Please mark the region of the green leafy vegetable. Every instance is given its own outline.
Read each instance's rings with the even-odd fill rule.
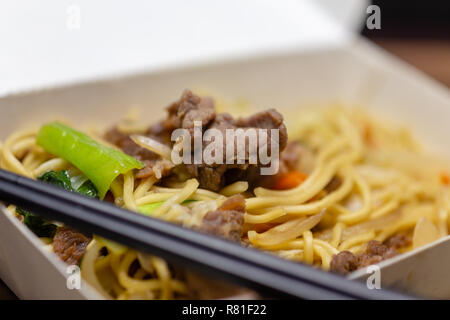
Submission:
[[[39,237],[46,237],[53,238],[57,229],[56,225],[47,222],[41,218],[26,210],[17,207],[16,212],[21,215],[22,215],[24,219],[23,222],[29,229]]]
[[[39,181],[42,181],[56,186],[69,191],[73,191],[70,178],[70,177],[67,170],[63,170],[58,172],[53,171],[49,171],[45,173],[39,177],[38,178]]]
[[[68,171],[63,170],[58,172],[53,171],[49,171],[38,177],[38,180],[51,184],[71,192],[76,192],[89,197],[98,198],[98,194],[97,190],[90,180],[86,180],[76,191],[72,186],[71,180]],[[16,212],[24,217],[24,224],[39,237],[48,237],[52,238],[56,232],[57,226],[51,223],[46,222],[46,221],[33,213],[27,210],[17,207]]]
[[[58,156],[68,161],[80,170],[96,186],[100,198],[104,197],[114,179],[119,175],[127,172],[133,169],[140,169],[144,167],[143,163],[115,149],[108,147],[97,142],[85,134],[75,130],[67,126],[57,122],[52,122],[41,127],[37,136],[37,144],[50,153]]]
[[[38,180],[51,184],[64,189],[68,191],[76,192],[91,198],[97,198],[98,194],[97,189],[91,181],[87,180],[77,189],[73,188],[69,174],[67,170],[62,170],[58,172],[53,171],[49,171],[43,174],[42,176],[38,177]]]
[[[88,197],[94,198],[98,198],[98,192],[94,184],[89,180],[88,180],[79,187],[76,191],[77,192]]]

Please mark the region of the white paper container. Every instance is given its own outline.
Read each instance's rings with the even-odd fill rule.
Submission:
[[[337,102],[348,105],[365,106],[383,115],[410,125],[416,134],[442,153],[449,154],[450,146],[448,121],[450,117],[450,97],[449,90],[369,43],[360,39],[348,46],[318,51],[289,52],[275,56],[262,56],[252,59],[227,61],[208,65],[201,65],[175,70],[168,69],[164,71],[82,84],[11,96],[0,99],[0,140],[19,127],[40,123],[60,115],[76,123],[108,125],[119,119],[129,107],[139,106],[148,124],[164,116],[161,109],[176,99],[184,88],[200,88],[230,99],[245,98],[261,108],[276,107],[280,111],[314,105],[323,105]],[[66,289],[65,266],[56,259],[54,255],[45,251],[37,238],[10,215],[4,212],[0,216],[0,275],[5,282],[20,298],[37,299],[85,299],[98,297],[87,285],[80,291]]]
[[[379,278],[381,288],[394,288],[398,291],[407,292],[421,297],[437,299],[450,299],[450,278],[447,273],[450,267],[450,236],[448,236],[406,253],[381,262],[377,265],[380,267]],[[348,276],[349,279],[373,283],[374,281],[370,277],[375,274],[373,269],[364,268],[356,271]]]

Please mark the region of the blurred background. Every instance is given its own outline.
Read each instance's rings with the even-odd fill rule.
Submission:
[[[15,0],[0,3],[0,95],[114,75],[154,70],[193,63],[201,63],[239,56],[251,56],[289,50],[312,50],[337,45],[343,45],[361,35],[426,73],[450,88],[450,0],[444,0],[285,0],[281,1],[269,0],[189,0],[142,1],[88,0]],[[367,29],[368,5],[377,5],[380,10],[380,29]],[[0,299],[16,298],[0,280]]]
[[[446,0],[398,0],[394,1],[390,0],[375,0],[371,3],[379,6],[381,10],[382,21],[380,30],[370,30],[366,28],[362,28],[362,34],[380,46],[426,73],[437,80],[450,87],[450,1]]]

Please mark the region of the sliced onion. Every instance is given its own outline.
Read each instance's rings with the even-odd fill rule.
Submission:
[[[70,178],[71,182],[71,184],[74,190],[78,190],[78,188],[82,186],[88,179],[85,175],[81,174],[82,175],[73,176]]]
[[[342,241],[343,241],[355,235],[369,231],[379,231],[394,223],[398,221],[402,218],[401,210],[397,210],[389,215],[384,216],[371,220],[360,223],[344,229],[342,233]],[[327,241],[331,240],[332,234],[332,229],[328,229],[321,232],[315,237],[319,239]]]
[[[154,268],[151,259],[152,258],[150,255],[138,252],[137,255],[138,260],[142,268],[143,269],[149,273],[153,273],[154,272]]]
[[[143,148],[147,149],[154,152],[162,157],[162,158],[170,160],[171,158],[171,148],[151,138],[145,136],[139,135],[134,134],[129,137],[137,144]]]
[[[306,231],[311,229],[319,223],[327,210],[323,209],[320,213],[314,215],[307,218],[303,217],[291,220],[288,221],[270,229],[267,231],[259,234],[254,231],[249,231],[248,234],[249,239],[253,244],[263,246],[270,246],[275,245],[291,240],[293,240],[300,236]]]
[[[425,217],[421,217],[418,221],[414,229],[413,236],[413,249],[423,246],[436,240],[439,238],[439,232],[435,224]]]

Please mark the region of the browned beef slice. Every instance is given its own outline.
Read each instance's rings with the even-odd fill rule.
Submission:
[[[224,185],[224,181],[223,177],[224,173],[229,169],[226,164],[216,166],[198,165],[190,164],[192,165],[185,165],[186,170],[189,174],[189,175],[198,179],[200,187],[206,189],[210,190],[217,191]]]
[[[141,161],[146,160],[152,160],[160,158],[157,154],[147,149],[141,147],[131,140],[130,136],[120,131],[117,127],[113,127],[105,133],[105,139],[109,142],[115,145],[121,149],[125,153]]]
[[[223,144],[223,153],[222,164],[194,164],[186,165],[187,170],[191,176],[196,177],[199,181],[200,187],[215,191],[218,191],[227,182],[235,181],[237,177],[245,177],[247,169],[255,172],[259,171],[260,164],[249,164],[249,152],[250,151],[248,137],[246,137],[245,144],[245,162],[241,164],[236,163],[238,142],[237,138],[233,141],[227,141],[226,134],[227,129],[279,129],[279,152],[283,151],[287,143],[287,132],[283,122],[282,116],[275,110],[268,110],[256,114],[250,117],[236,120],[230,115],[225,113],[216,115],[215,119],[204,129],[216,129],[220,131],[224,139]],[[226,164],[227,148],[227,143],[233,143],[234,147],[234,164]],[[267,141],[262,143],[268,145],[268,155],[271,151],[271,135],[269,130],[268,132]],[[207,147],[210,142],[203,142],[203,150]],[[233,170],[232,175],[226,175],[227,170]],[[258,139],[258,145],[255,151],[257,152],[261,146]],[[232,178],[231,181],[227,181],[227,176]]]
[[[399,249],[407,247],[410,245],[412,240],[410,235],[409,235],[405,233],[401,233],[393,236],[387,239],[384,243],[387,246],[394,249]]]
[[[279,129],[279,150],[282,151],[286,146],[288,138],[286,128],[283,122],[283,118],[281,114],[274,109],[270,109],[255,114],[246,118],[239,118],[236,123],[237,126],[243,128],[250,128],[273,129]],[[270,140],[270,129],[268,133]]]
[[[168,107],[168,117],[165,121],[164,127],[170,130],[171,129],[182,128],[190,130],[191,136],[193,133],[194,121],[201,121],[203,127],[208,124],[215,118],[216,114],[214,107],[214,101],[210,98],[201,98],[195,95],[189,90],[185,90],[180,99]]]
[[[116,126],[106,132],[105,137],[106,140],[120,148],[123,152],[145,163],[145,167],[137,172],[136,178],[144,178],[155,175],[155,171],[159,170],[163,177],[169,173],[173,166],[170,161],[163,159],[157,154],[136,144],[130,137],[130,135],[120,132]],[[150,128],[148,132],[158,132],[158,130],[162,130],[161,126],[157,124]],[[158,137],[148,134],[150,136],[154,139],[160,140],[162,142],[167,139],[164,135]]]
[[[357,269],[369,266],[370,265],[378,263],[384,260],[392,257],[398,254],[395,248],[386,245],[378,241],[372,240],[367,243],[367,249],[362,253],[356,255],[348,251],[343,251],[338,254],[333,256],[330,267],[330,271],[342,274],[347,274]]]
[[[293,142],[288,142],[284,150],[280,153],[279,169],[278,173],[274,175],[260,175],[260,168],[255,166],[249,166],[247,170],[241,172],[234,170],[228,170],[226,177],[226,182],[230,183],[241,180],[248,181],[251,190],[254,187],[259,186],[267,188],[272,188],[281,176],[291,171],[297,170],[299,164],[302,158],[302,154],[306,148],[297,141],[291,141]]]
[[[390,248],[378,241],[373,240],[368,242],[366,252],[359,256],[359,266],[360,268],[368,266],[374,264],[378,263],[383,260],[390,258],[398,254],[398,253],[394,248]]]
[[[207,128],[215,128],[222,132],[222,134],[225,140],[223,143],[223,157],[222,164],[216,163],[208,165],[204,163],[200,164],[189,164],[183,165],[190,176],[198,179],[201,188],[217,191],[224,186],[225,182],[224,174],[231,168],[236,168],[240,170],[244,170],[247,168],[247,164],[237,165],[239,164],[226,164],[226,129],[235,129],[235,120],[228,114],[224,113],[216,115],[214,121],[213,120]],[[210,142],[203,142],[203,149],[207,146]]]
[[[208,212],[203,219],[199,229],[207,233],[216,235],[234,241],[240,241],[243,222],[244,222],[243,215],[245,211],[245,198],[241,195],[236,195],[229,198],[216,210]]]
[[[357,269],[359,264],[358,263],[358,259],[354,254],[349,251],[343,251],[338,254],[333,256],[330,266],[330,270],[337,273],[344,274],[344,275],[349,273]]]
[[[149,128],[146,134],[151,137],[171,146],[170,136],[174,129],[183,128],[189,130],[193,138],[194,121],[201,121],[203,131],[212,128],[218,129],[223,135],[223,159],[219,163],[205,164],[190,164],[180,165],[178,172],[186,173],[190,176],[198,179],[201,188],[217,191],[227,182],[225,174],[229,170],[234,170],[233,174],[234,178],[252,167],[259,168],[259,163],[249,165],[249,143],[247,138],[245,144],[245,158],[243,164],[226,164],[226,130],[241,128],[245,130],[252,128],[261,129],[269,129],[267,141],[261,143],[268,146],[268,154],[271,154],[271,134],[270,129],[279,129],[279,153],[285,148],[287,143],[287,132],[281,114],[272,109],[258,113],[246,118],[235,119],[227,113],[216,114],[213,100],[207,97],[201,98],[195,95],[190,90],[185,90],[180,99],[172,104],[167,108],[168,114],[167,118]],[[120,133],[117,128],[113,128],[106,134],[105,138],[120,148],[126,153],[146,163],[146,167],[138,173],[137,177],[142,178],[153,175],[155,165],[163,169],[163,175],[168,175],[172,166],[166,166],[156,154],[139,146],[132,141],[127,134]],[[236,137],[234,142],[235,150],[235,158],[237,154],[236,150],[238,143]],[[203,150],[212,142],[206,141],[203,144]]]
[[[69,264],[77,264],[85,252],[90,239],[83,234],[73,229],[64,227],[57,228],[57,230],[55,235],[53,239],[53,249],[56,254],[65,262]]]

